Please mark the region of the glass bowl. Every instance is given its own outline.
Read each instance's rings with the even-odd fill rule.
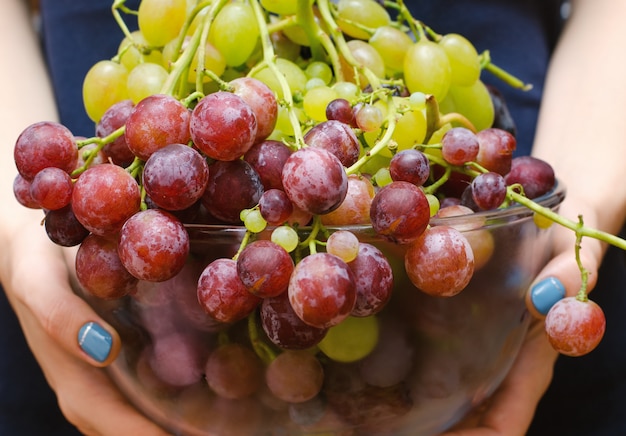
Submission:
[[[469,216],[432,219],[431,225],[451,225],[463,231],[474,248],[477,268],[469,285],[454,297],[431,297],[415,288],[405,275],[403,259],[405,247],[384,241],[368,226],[348,226],[362,242],[372,243],[386,254],[394,272],[394,290],[390,301],[377,316],[379,323],[379,339],[373,351],[360,361],[345,363],[330,360],[316,349],[324,369],[324,387],[317,397],[303,403],[290,403],[277,399],[263,386],[247,397],[235,399],[221,397],[212,391],[203,376],[206,358],[227,338],[249,345],[251,330],[261,341],[269,342],[253,318],[225,326],[209,319],[197,303],[196,280],[204,266],[214,259],[234,256],[245,233],[243,228],[193,224],[187,227],[192,241],[189,265],[175,278],[163,283],[140,282],[137,294],[112,301],[98,300],[82,294],[95,310],[119,331],[123,344],[119,357],[109,368],[110,376],[134,405],[153,420],[175,434],[220,436],[247,435],[432,435],[448,429],[496,389],[509,370],[517,354],[531,320],[525,301],[526,290],[550,256],[550,229],[541,229],[534,223],[532,211],[517,205],[501,210],[477,213]],[[555,211],[565,196],[564,187],[559,186],[536,202]],[[270,237],[267,231],[260,238]]]

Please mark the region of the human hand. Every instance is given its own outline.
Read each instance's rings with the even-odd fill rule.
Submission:
[[[534,317],[518,355],[508,375],[493,395],[466,416],[461,422],[441,436],[522,436],[526,433],[532,421],[536,407],[551,381],[557,354],[547,340],[543,318],[554,303],[565,296],[576,295],[581,287],[581,274],[574,255],[575,236],[572,231],[561,227],[554,227],[554,256],[538,275],[527,295],[527,306]],[[582,263],[588,272],[588,292],[595,286],[597,279],[597,272],[604,252],[603,247],[597,240],[585,239],[580,254]],[[588,210],[586,224],[595,224],[592,211]],[[571,200],[563,205],[562,212],[567,214],[568,204],[575,204]]]
[[[114,329],[95,314],[85,302],[71,291],[70,280],[72,273],[68,265],[73,265],[72,252],[66,252],[48,241],[44,231],[33,221],[34,226],[27,222],[20,231],[14,232],[2,256],[2,282],[9,300],[18,317],[28,343],[48,382],[57,396],[61,410],[68,420],[86,435],[115,435],[120,434],[163,435],[167,434],[130,405],[101,368],[110,364],[117,356],[120,346],[120,340]],[[93,327],[83,337],[82,348],[79,343],[79,333],[85,325]]]

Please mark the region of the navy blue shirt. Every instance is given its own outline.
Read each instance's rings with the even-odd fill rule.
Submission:
[[[456,32],[468,37],[480,51],[489,49],[494,63],[534,86],[530,93],[512,89],[483,73],[484,82],[496,84],[503,93],[517,125],[518,137],[518,154],[530,154],[547,65],[560,28],[559,0],[418,0],[412,6],[414,16],[429,25],[438,33]],[[626,418],[623,411],[626,406],[626,330],[626,261],[624,253],[611,247],[602,266],[593,298],[604,308],[607,319],[607,333],[600,346],[589,355],[581,358],[559,358],[553,383],[540,406],[530,434],[541,436],[548,434],[587,435],[594,436],[626,434]],[[116,52],[122,35],[110,13],[111,0],[41,0],[43,31],[43,46],[48,62],[62,121],[77,135],[93,136],[94,126],[85,114],[81,94],[82,80],[88,69],[99,60],[112,57]],[[56,401],[25,343],[18,324],[3,294],[0,298],[0,390],[0,435],[70,435],[74,432],[59,413]],[[138,0],[127,1],[128,7],[136,7]]]

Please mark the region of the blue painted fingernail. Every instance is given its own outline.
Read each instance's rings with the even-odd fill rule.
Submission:
[[[561,299],[565,297],[565,288],[561,281],[554,277],[549,277],[536,283],[530,290],[530,298],[533,305],[537,311],[543,315],[546,315],[552,306]]]
[[[104,362],[109,355],[112,347],[112,337],[107,331],[98,324],[94,322],[88,322],[81,327],[78,333],[78,344],[85,352],[95,360],[99,362]]]

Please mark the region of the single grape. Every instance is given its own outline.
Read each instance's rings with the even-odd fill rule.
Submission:
[[[132,293],[137,289],[138,279],[129,273],[122,263],[118,254],[118,245],[116,240],[92,234],[83,240],[76,254],[75,265],[77,278],[81,286],[89,294],[102,299],[116,299]]]
[[[128,95],[131,100],[136,103],[151,95],[160,93],[168,76],[167,70],[159,64],[146,62],[136,65],[129,73],[127,79],[127,85]]]
[[[504,130],[496,128],[490,128],[479,131],[476,135],[479,143],[479,151],[475,161],[488,170],[498,173],[504,176],[510,171],[514,152],[516,148],[516,139],[512,134]]]
[[[103,138],[111,134],[120,128],[124,126],[134,107],[133,101],[129,99],[125,99],[114,104],[106,110],[96,125],[95,133],[98,137]],[[111,159],[113,163],[124,167],[129,165],[133,160],[135,156],[129,148],[126,142],[125,134],[121,134],[114,141],[106,143],[102,149],[106,156]]]
[[[137,213],[126,221],[120,231],[118,252],[122,262],[131,274],[142,280],[158,282],[168,280],[180,272],[185,264],[190,248],[189,236],[185,228],[179,220],[169,213],[156,209],[149,209]]]
[[[323,224],[332,226],[337,225],[362,224],[368,224],[370,221],[370,209],[372,200],[375,195],[375,189],[371,181],[367,177],[355,174],[348,175],[348,188],[346,196],[344,200],[338,208],[322,216],[321,219]]]
[[[320,342],[327,332],[327,328],[318,328],[305,323],[297,315],[290,304],[288,293],[285,292],[276,296],[263,299],[259,314],[261,321],[262,328],[271,342],[282,349],[307,349],[316,345]]]
[[[365,132],[373,132],[379,130],[384,120],[384,115],[379,107],[369,104],[365,104],[363,105],[354,107],[355,115],[354,113],[355,122],[359,129],[363,130]]]
[[[253,294],[261,298],[274,297],[286,291],[291,274],[294,268],[294,263],[287,251],[277,244],[267,240],[259,240],[251,243],[246,246],[239,255],[237,259],[237,271],[240,279],[244,286]]]
[[[293,206],[287,195],[282,190],[276,189],[269,189],[264,192],[259,201],[259,210],[263,218],[271,225],[280,225],[286,222],[293,212]]]
[[[30,190],[31,198],[39,204],[41,208],[48,210],[55,210],[67,206],[70,202],[72,197],[73,183],[71,178],[68,173],[61,169],[54,167],[49,167],[43,169],[36,174],[30,185]]]
[[[99,164],[91,167],[81,174],[75,184],[72,193],[72,207],[76,217],[83,226],[93,233],[101,235],[112,235],[118,232],[126,221],[128,219],[140,210],[141,196],[139,185],[127,171],[117,165],[107,164]],[[115,191],[115,195],[110,194]]]
[[[481,69],[479,56],[473,44],[465,37],[456,33],[450,33],[443,36],[438,42],[442,47],[447,55],[450,62],[451,72],[451,81],[454,85],[469,86],[476,82],[480,76]]]
[[[339,324],[330,328],[327,334],[318,345],[321,351],[329,358],[340,362],[354,362],[362,359],[372,352],[378,342],[379,330],[379,324],[376,316],[360,317],[354,317],[352,316],[347,318]]]
[[[18,173],[14,179],[13,186],[13,192],[16,199],[22,206],[33,209],[41,209],[39,203],[32,198],[30,191],[31,182],[25,179],[22,175]]]
[[[425,38],[421,38],[418,42],[414,43],[407,51],[404,60],[405,83],[408,89],[411,93],[420,92],[433,95],[437,101],[442,101],[446,96],[450,87],[452,73],[449,59],[443,47],[436,43]],[[424,65],[428,65],[428,68],[423,68]]]
[[[162,94],[156,94],[145,98],[135,105],[126,122],[125,140],[132,153],[143,160],[147,160],[155,151],[168,145],[176,143],[181,144],[187,144],[190,139],[190,114],[188,109],[174,97]]]
[[[229,2],[222,7],[211,24],[209,35],[209,42],[217,48],[224,56],[227,66],[238,67],[245,63],[251,56],[258,42],[259,36],[259,30],[253,9],[248,3],[240,2]]]
[[[348,187],[348,179],[344,167],[336,156],[323,148],[315,147],[305,147],[292,153],[285,163],[282,174],[282,181],[285,192],[295,206],[312,214],[323,214],[333,211],[339,206],[346,196]]]
[[[178,35],[185,21],[187,10],[187,0],[142,0],[138,10],[138,25],[141,33],[149,44],[156,47],[161,47]]]
[[[505,180],[503,176],[494,172],[488,172],[486,173],[481,173],[473,179],[471,186],[471,190],[474,201],[478,207],[484,210],[489,210],[498,208],[504,201],[507,193]]]
[[[338,324],[348,316],[353,309],[356,299],[356,288],[354,276],[348,265],[338,257],[327,253],[317,253],[305,257],[297,263],[289,283],[288,292],[290,302],[296,314],[307,324],[320,328],[327,328]]]
[[[407,149],[399,152],[392,158],[389,165],[389,169],[391,177],[394,181],[404,181],[409,182],[417,186],[421,186],[427,181],[430,174],[430,164],[428,159],[425,154],[420,151],[413,149]]]
[[[128,99],[127,83],[128,77],[128,70],[122,65],[116,62],[109,60],[101,60],[92,66],[84,77],[82,91],[83,101],[87,114],[92,121],[98,122],[107,109],[117,102]]]
[[[307,90],[303,98],[303,108],[306,115],[316,122],[320,122],[327,121],[326,110],[327,107],[330,102],[338,98],[338,93],[332,88],[324,84],[323,79],[312,79],[306,83],[310,84],[314,80],[319,80],[321,83],[317,86],[311,86],[307,85]]]
[[[51,241],[58,245],[66,247],[72,247],[81,244],[90,233],[77,219],[70,204],[60,209],[48,211],[45,218],[45,231]]]
[[[454,127],[445,133],[442,140],[442,148],[441,150],[443,158],[449,163],[453,165],[462,165],[468,162],[476,160],[479,150],[479,143],[475,134],[469,129],[462,127]]]
[[[205,158],[193,148],[182,144],[171,144],[154,152],[148,159],[145,164],[142,178],[145,190],[155,204],[167,210],[182,210],[191,206],[201,198],[209,180],[209,169]]]
[[[213,159],[225,161],[232,161],[241,157],[250,149],[254,142],[257,134],[257,120],[253,109],[238,95],[224,91],[219,91],[203,97],[192,112],[189,128],[193,142],[202,152]]]
[[[240,159],[230,161],[216,161],[209,167],[210,175],[208,183],[201,200],[208,212],[217,219],[226,223],[241,224],[240,212],[245,209],[249,209],[257,205],[264,191],[259,175],[254,170],[248,163]]]
[[[560,300],[551,307],[545,319],[545,327],[548,339],[553,348],[560,353],[569,356],[581,356],[587,354],[597,347],[602,339],[606,328],[606,320],[603,311],[598,304],[591,300],[581,300],[574,296],[570,296]]]
[[[495,113],[493,103],[489,91],[483,81],[479,79],[471,85],[467,86],[461,86],[453,85],[449,87],[447,95],[444,100],[440,102],[439,108],[442,113],[458,112],[467,118],[472,124],[477,132],[478,131],[493,127]]]
[[[385,77],[385,65],[382,57],[376,49],[367,42],[359,39],[354,39],[347,42],[347,46],[356,64],[352,66],[342,55],[340,58],[342,71],[346,80],[356,83],[361,89],[365,89],[370,83],[366,76],[359,71],[367,68],[372,74],[379,78]],[[357,74],[355,74],[355,65],[357,68]]]
[[[352,127],[356,127],[355,115],[353,111],[352,106],[349,101],[344,98],[336,98],[328,103],[325,113],[327,120],[336,120],[344,123]]]
[[[203,271],[198,281],[198,301],[205,311],[214,319],[223,323],[231,323],[242,319],[249,315],[260,303],[261,299],[249,292],[240,280],[237,270],[237,263],[234,259],[220,258],[210,263]]]
[[[20,133],[14,147],[14,160],[19,174],[30,182],[39,171],[47,167],[54,167],[59,168],[69,173],[76,167],[78,153],[74,138],[70,130],[62,124],[53,122],[38,122],[28,126]]]
[[[518,156],[512,160],[511,169],[505,176],[506,185],[521,184],[524,190],[524,194],[531,199],[536,198],[550,191],[556,185],[556,179],[554,171],[551,165],[545,161],[535,157],[529,156]]]
[[[230,81],[229,84],[232,88],[234,94],[242,98],[250,107],[253,111],[257,121],[257,129],[254,144],[264,140],[272,133],[277,123],[278,111],[278,105],[276,97],[273,91],[264,83],[259,80],[249,77],[242,77]]]
[[[172,387],[185,387],[193,385],[200,382],[203,376],[203,364],[206,353],[205,348],[196,336],[176,332],[162,336],[156,337],[152,346],[146,350],[149,353],[148,360],[150,367],[156,376],[163,382]]]
[[[299,238],[297,233],[292,227],[285,225],[276,227],[271,234],[271,241],[279,245],[284,248],[288,252],[292,252],[297,246],[299,242]]]
[[[372,0],[340,0],[337,4],[337,23],[342,31],[353,38],[368,39],[370,35],[362,27],[375,29],[381,26],[389,25],[391,20],[390,16],[386,9],[380,4]]]
[[[392,72],[402,72],[404,67],[404,58],[409,48],[413,45],[413,41],[407,33],[396,27],[387,25],[377,27],[375,31],[369,39],[369,43],[379,52],[384,62],[386,69]]]
[[[328,238],[326,242],[326,251],[337,256],[348,263],[354,260],[357,256],[359,252],[359,240],[352,232],[345,230],[336,230]]]
[[[399,243],[408,243],[418,238],[425,231],[430,219],[430,207],[423,191],[411,183],[400,181],[394,181],[379,190],[371,203],[370,214],[371,223],[376,233],[389,240]]]
[[[212,390],[220,396],[229,399],[239,399],[247,397],[255,393],[259,388],[263,380],[263,366],[258,356],[250,348],[238,343],[232,342],[221,346],[214,350],[210,355],[206,363],[204,371],[207,383]]]
[[[348,264],[354,274],[356,286],[356,302],[351,314],[358,317],[370,316],[380,312],[391,299],[394,283],[393,271],[386,257],[379,249],[372,245],[367,243],[360,243],[358,249],[358,254],[356,258]]]
[[[289,350],[281,353],[268,365],[265,375],[265,380],[268,387],[273,394],[280,399],[292,403],[300,403],[312,399],[321,391],[324,379],[324,372],[322,366],[314,355],[306,351],[293,351]]]
[[[462,233],[451,227],[442,225],[429,228],[416,240],[408,246],[405,256],[405,269],[410,280],[420,290],[430,295],[448,297],[456,295],[464,289],[471,279],[474,271],[474,258],[471,246]]]
[[[273,189],[283,189],[281,177],[284,164],[292,152],[290,148],[282,142],[273,140],[265,140],[255,144],[244,154],[243,159],[251,165],[256,171],[261,179],[263,185],[266,190]]]
[[[343,166],[348,167],[355,163],[358,160],[360,151],[360,144],[354,132],[350,126],[342,122],[334,120],[329,120],[315,125],[305,134],[304,139],[305,143],[309,146],[322,148],[334,154],[339,159]]]

